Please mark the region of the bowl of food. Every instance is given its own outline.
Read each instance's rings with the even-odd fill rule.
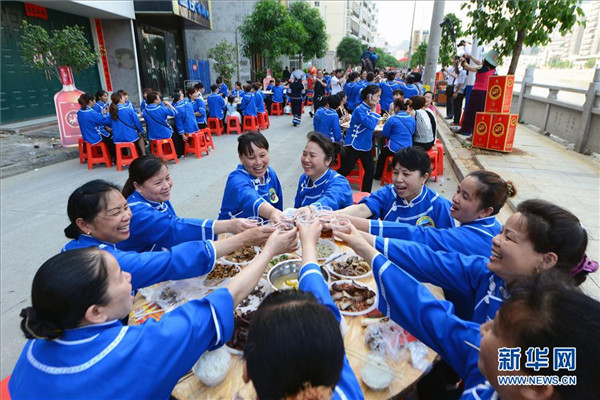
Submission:
[[[290,253],[286,253],[280,255],[273,258],[272,258],[267,267],[263,273],[264,276],[266,277],[271,269],[276,265],[282,262],[289,260],[298,260],[299,256]]]
[[[367,261],[353,253],[343,253],[338,256],[334,255],[327,260],[324,265],[331,273],[333,275],[339,278],[348,280],[361,279],[373,274],[371,268]]]
[[[224,380],[228,373],[231,359],[229,352],[223,347],[222,347],[213,351],[206,351],[200,358],[193,367],[192,370],[202,383],[210,387],[217,386]]]
[[[385,389],[390,385],[394,378],[394,374],[389,366],[381,356],[373,354],[367,356],[365,364],[361,370],[361,377],[364,383],[372,390],[381,390]]]
[[[256,246],[245,246],[236,250],[232,253],[223,257],[223,259],[230,263],[238,265],[243,266],[247,265],[254,260],[260,251],[260,248]]]
[[[330,292],[333,299],[342,314],[346,315],[355,316],[367,314],[377,307],[377,294],[372,288],[365,284],[349,280],[334,281],[330,285]]]
[[[325,261],[333,255],[338,253],[338,248],[334,242],[330,240],[319,238],[316,245],[317,259],[320,261]],[[302,250],[299,246],[297,253],[302,256]]]
[[[207,287],[214,288],[218,287],[241,271],[240,267],[235,264],[222,261],[218,260],[215,264],[214,268],[206,277],[203,283],[203,285]]]
[[[302,266],[302,261],[292,259],[277,264],[270,270],[267,276],[267,280],[274,290],[282,291],[283,290],[298,289],[298,279],[300,270]],[[329,280],[329,273],[321,266],[321,272],[326,282]]]
[[[243,312],[256,310],[265,297],[272,291],[272,287],[266,280],[261,278],[252,292],[244,299],[240,303],[237,308]]]

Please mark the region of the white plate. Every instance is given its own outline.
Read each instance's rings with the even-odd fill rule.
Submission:
[[[333,241],[326,239],[319,238],[317,244],[321,244],[327,246],[332,250],[332,254],[330,256],[323,258],[319,258],[318,256],[318,261],[324,261],[330,258],[339,253],[339,250],[337,246]],[[302,250],[300,246],[299,247],[297,251],[301,258],[302,254]]]
[[[355,284],[360,286],[365,287],[375,293],[375,296],[373,305],[366,309],[362,311],[358,312],[354,312],[344,311],[338,308],[341,314],[351,316],[358,316],[367,314],[372,311],[376,309],[378,302],[378,295],[376,290],[367,285],[360,282],[349,280],[340,280],[336,281],[333,281],[328,285],[331,293],[331,288],[333,284],[340,283],[346,283]],[[334,302],[335,304],[335,299]]]
[[[271,285],[270,285],[266,279],[261,278],[258,283],[256,287],[261,287],[261,289],[265,294],[262,300],[257,296],[252,296],[249,302],[250,303],[245,306],[240,305],[236,308],[244,313],[248,311],[255,311],[258,307],[264,298],[271,293],[272,289]],[[248,298],[252,295],[250,295],[246,298]]]
[[[339,273],[334,270],[332,263],[337,262],[346,261],[350,257],[358,257],[363,259],[352,252],[345,252],[340,254],[335,254],[329,257],[324,263],[324,267],[333,275],[340,278],[347,280],[351,280],[362,279],[371,275],[372,275],[372,270],[369,265],[369,271],[365,274],[353,276],[345,275]]]
[[[225,258],[227,256],[225,256],[220,259],[219,260],[227,263],[236,265],[242,267],[247,265],[251,263],[257,257],[260,252],[260,247],[256,246],[254,246],[254,251],[255,249],[256,254],[254,258],[248,261],[237,263]],[[228,257],[231,253],[227,255]]]

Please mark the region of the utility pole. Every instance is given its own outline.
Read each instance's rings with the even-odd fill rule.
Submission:
[[[411,60],[412,56],[413,46],[414,24],[415,15],[416,7],[416,0],[413,3],[413,11],[411,28],[410,35],[409,47],[408,62],[408,69],[411,70],[410,65]]]
[[[445,0],[436,0],[434,3],[433,12],[431,20],[429,41],[427,49],[426,62],[424,73],[423,82],[424,85],[429,87],[429,90],[433,91],[435,82],[435,77],[437,66],[442,29],[440,25],[443,19],[444,14]]]

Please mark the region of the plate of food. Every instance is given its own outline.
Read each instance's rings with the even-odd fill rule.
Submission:
[[[226,344],[227,348],[232,354],[239,355],[243,355],[243,350],[245,346],[248,333],[248,329],[253,316],[256,311],[248,311],[244,312],[236,308],[234,315],[234,331],[232,337]]]
[[[333,299],[342,314],[353,316],[363,315],[368,313],[377,307],[377,295],[375,291],[367,285],[350,280],[333,281],[330,285],[330,292]]]
[[[371,268],[367,261],[353,253],[347,252],[340,255],[331,256],[323,265],[336,277],[349,280],[360,279],[364,278],[372,274]]]
[[[282,262],[290,260],[296,260],[300,258],[297,255],[289,253],[285,253],[275,257],[270,261],[267,267],[263,273],[264,276],[267,276],[270,270],[276,265]]]
[[[202,284],[207,287],[214,288],[218,287],[228,280],[236,275],[241,270],[239,266],[235,264],[221,261],[217,261],[212,271],[208,274]]]
[[[232,253],[223,257],[227,262],[242,266],[249,264],[257,256],[260,251],[260,248],[256,246],[245,246],[236,250]]]
[[[256,310],[265,297],[272,291],[272,289],[268,282],[264,279],[260,279],[257,285],[254,289],[245,299],[241,301],[237,308],[239,310],[243,312]]]
[[[317,257],[318,261],[325,261],[333,255],[338,253],[338,248],[334,242],[330,240],[326,239],[319,238],[316,247]],[[301,257],[302,253],[302,250],[299,246],[297,252]]]

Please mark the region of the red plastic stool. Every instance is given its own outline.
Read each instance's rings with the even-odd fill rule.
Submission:
[[[87,150],[85,142],[83,138],[79,138],[78,140],[79,156],[79,160],[80,164],[83,164],[87,159]]]
[[[265,130],[269,127],[267,127],[267,122],[265,116],[266,113],[259,113],[257,114],[258,120],[259,129],[264,130]]]
[[[11,396],[8,387],[8,385],[11,375],[9,375],[0,382],[0,399],[3,400],[11,400]]]
[[[174,160],[177,165],[178,160],[174,145],[172,139],[168,138],[170,139],[165,139],[151,140],[151,153],[162,159],[162,160],[166,162],[170,160]]]
[[[202,153],[205,152],[209,155],[209,150],[205,134],[201,131],[198,131],[188,135],[188,139],[185,143],[184,155],[185,153],[186,157],[188,153],[195,154],[197,159],[198,158],[202,157]]]
[[[346,177],[349,183],[354,183],[359,185],[359,190],[362,190],[362,183],[364,176],[365,172],[361,161],[359,159],[357,162],[358,167],[358,171],[354,170],[349,173]]]
[[[275,116],[279,116],[283,115],[283,103],[277,103],[273,102],[271,105],[271,115]]]
[[[305,101],[305,105],[308,106],[312,106],[313,102],[313,101],[312,97],[307,97]]]
[[[237,117],[227,117],[227,127],[226,125],[227,130],[226,134],[230,134],[234,132],[241,134],[242,130],[239,118]]]
[[[372,193],[366,192],[353,192],[353,194],[352,195],[354,204],[358,204],[363,198],[367,197]]]
[[[266,125],[266,129],[269,129],[270,127],[270,121],[268,112],[265,111],[263,114],[264,114],[264,117]]]
[[[438,160],[437,158],[438,166],[437,164],[438,174],[443,177],[444,167],[444,147],[440,140],[441,139],[437,139],[435,144],[434,147],[437,151],[438,153]]]
[[[88,168],[90,170],[92,170],[94,165],[104,163],[108,168],[112,168],[112,163],[109,151],[105,143],[101,142],[94,145],[86,142],[86,148]]]
[[[115,143],[116,149],[116,166],[118,171],[122,171],[122,166],[126,165],[130,165],[132,161],[139,157],[137,147],[135,142],[126,142],[124,143]]]
[[[336,171],[340,169],[341,167],[341,155],[339,154],[337,154],[335,161],[331,166],[331,169]]]
[[[393,156],[388,156],[385,161],[384,165],[384,169],[381,178],[380,186],[386,185],[392,183],[392,176],[393,172],[389,170],[389,166],[392,164],[393,160]]]
[[[224,133],[223,125],[223,121],[221,119],[213,117],[209,117],[211,118],[208,118],[208,129],[210,130],[211,134],[217,134],[217,136],[222,136],[220,135]]]
[[[204,134],[206,143],[208,148],[212,148],[214,150],[215,148],[213,140],[211,131],[207,128],[206,128],[199,130],[199,132]]]
[[[255,131],[259,129],[258,117],[254,116],[246,115],[243,118],[243,126],[244,132],[251,131]]]
[[[439,181],[438,180],[439,171],[438,166],[439,166],[438,157],[438,152],[435,147],[432,147],[431,149],[427,151],[427,153],[430,159],[431,165],[431,171],[430,178],[434,178],[435,182]]]

